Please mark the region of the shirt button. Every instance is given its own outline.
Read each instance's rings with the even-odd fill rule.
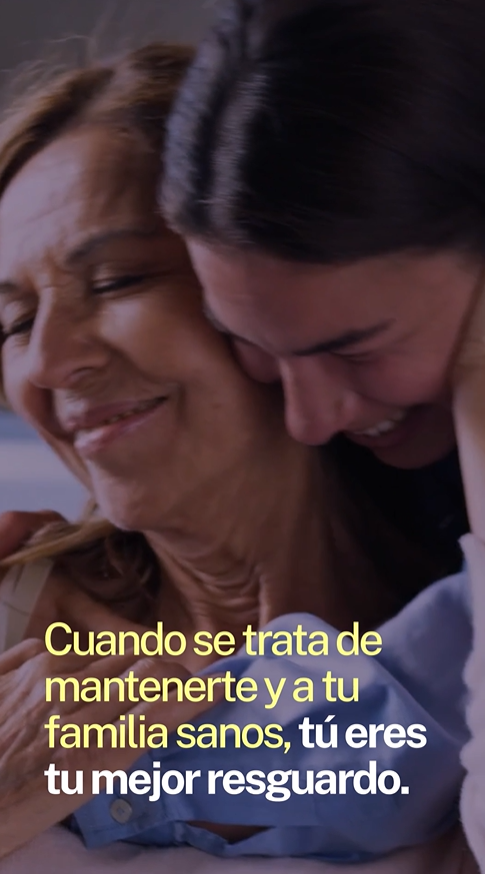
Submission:
[[[122,799],[116,799],[110,806],[110,813],[113,820],[120,824],[124,824],[128,822],[132,815],[132,807],[129,802]]]

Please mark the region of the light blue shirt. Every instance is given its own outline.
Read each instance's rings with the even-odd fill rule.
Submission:
[[[161,771],[199,769],[204,777],[210,769],[270,772],[274,769],[305,771],[367,769],[370,760],[377,760],[379,772],[389,769],[397,771],[410,793],[359,795],[351,789],[344,795],[293,794],[284,802],[269,801],[264,795],[229,795],[220,790],[208,796],[205,779],[194,780],[194,794],[162,795],[159,801],[150,802],[147,795],[98,795],[75,814],[75,826],[90,848],[118,841],[160,846],[189,845],[216,855],[228,857],[246,855],[310,857],[336,863],[364,862],[406,846],[417,845],[443,832],[457,819],[457,803],[463,774],[458,753],[468,738],[464,717],[465,693],[462,675],[472,638],[467,576],[465,571],[431,585],[379,630],[384,644],[380,655],[343,657],[333,647],[338,632],[319,619],[307,614],[291,614],[274,620],[265,630],[293,630],[301,623],[306,631],[324,630],[330,638],[330,655],[315,657],[293,656],[273,657],[269,641],[264,656],[251,657],[244,651],[211,665],[204,674],[228,670],[236,677],[270,678],[275,686],[282,677],[288,678],[280,702],[272,711],[264,708],[267,698],[259,696],[255,703],[221,703],[194,723],[279,724],[284,727],[284,739],[292,741],[289,753],[267,747],[181,750],[172,735],[168,749],[147,752],[135,766],[151,773],[153,761],[161,761]],[[341,738],[351,724],[421,724],[426,727],[427,744],[421,749],[387,747],[379,734],[377,749],[353,749],[340,741],[338,748],[303,748],[299,726],[306,715],[315,724],[323,723],[332,714]],[[326,702],[320,679],[330,670],[334,676],[346,677],[347,691],[352,677],[359,677],[360,691],[358,703]],[[203,829],[188,825],[189,821],[265,826],[265,830],[234,844]],[[304,676],[315,680],[315,703],[299,704],[293,700],[293,679]]]

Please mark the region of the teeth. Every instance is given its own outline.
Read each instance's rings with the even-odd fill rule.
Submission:
[[[161,397],[150,401],[142,402],[134,407],[124,412],[111,417],[98,424],[92,428],[82,429],[78,431],[79,435],[84,434],[101,427],[119,422],[143,411],[153,408],[165,400],[165,398]]]
[[[402,422],[406,415],[406,411],[401,411],[393,417],[379,423],[371,428],[363,430],[350,432],[359,436],[378,437],[393,430]]]

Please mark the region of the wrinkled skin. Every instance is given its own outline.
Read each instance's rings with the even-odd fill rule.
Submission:
[[[81,679],[86,676],[123,676],[132,669],[140,679],[146,676],[188,676],[187,672],[157,658],[135,658],[133,654],[89,659],[81,656],[54,656],[46,652],[41,641],[29,640],[0,656],[0,859],[71,813],[90,797],[89,792],[84,795],[48,795],[44,771],[53,762],[58,769],[69,771],[70,785],[74,785],[76,770],[90,771],[99,768],[114,770],[129,768],[139,756],[139,750],[102,748],[76,749],[49,748],[44,725],[53,712],[70,723],[115,722],[121,713],[146,714],[150,721],[163,721],[171,731],[182,722],[191,720],[207,708],[207,701],[197,705],[174,701],[163,705],[135,705],[114,700],[106,703],[75,703],[70,700],[47,703],[45,699],[45,677],[54,675]],[[22,713],[22,722],[18,721],[18,713]]]

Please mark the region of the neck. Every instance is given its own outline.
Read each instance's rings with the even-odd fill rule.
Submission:
[[[237,635],[250,623],[255,627],[263,625],[276,616],[292,612],[310,612],[337,624],[331,590],[335,589],[329,576],[329,564],[323,470],[318,452],[283,437],[278,447],[273,446],[267,455],[238,466],[237,470],[224,472],[217,483],[213,482],[181,512],[168,530],[147,533],[147,539],[160,560],[164,579],[159,606],[159,617],[187,635],[198,630],[230,630]]]

